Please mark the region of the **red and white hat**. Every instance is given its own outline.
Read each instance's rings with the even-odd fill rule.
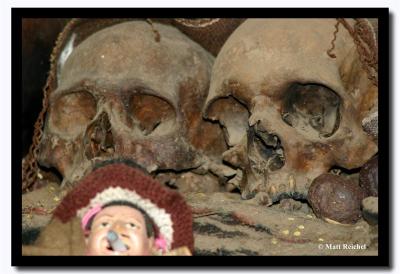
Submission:
[[[191,209],[186,203],[183,197],[177,192],[166,188],[139,169],[130,166],[124,163],[112,163],[96,169],[86,176],[68,193],[54,212],[54,217],[59,218],[63,223],[67,222],[76,216],[82,219],[82,227],[85,229],[87,223],[96,213],[100,211],[102,206],[114,201],[125,201],[134,204],[146,212],[156,226],[155,230],[157,234],[155,238],[165,240],[165,246],[167,251],[178,247],[187,246],[193,253],[194,247],[194,241],[192,227],[192,216]]]

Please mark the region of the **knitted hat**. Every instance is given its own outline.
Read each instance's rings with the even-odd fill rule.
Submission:
[[[193,252],[194,248],[194,241],[192,227],[192,215],[190,207],[187,205],[184,199],[178,192],[165,188],[157,181],[140,170],[123,163],[113,163],[101,167],[93,171],[82,179],[65,197],[54,212],[54,217],[59,219],[64,223],[70,221],[73,217],[77,216],[81,218],[83,224],[86,224],[90,217],[97,213],[100,207],[113,201],[125,201],[136,205],[145,212],[151,219],[156,227],[155,231],[159,232],[156,238],[165,240],[166,248],[168,250],[186,246]]]

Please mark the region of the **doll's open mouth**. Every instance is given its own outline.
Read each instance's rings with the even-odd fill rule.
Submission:
[[[124,250],[118,250],[114,249],[112,245],[110,244],[108,244],[106,248],[108,251],[115,251],[122,252],[127,251],[129,250],[129,246],[125,245],[124,244],[125,248]]]

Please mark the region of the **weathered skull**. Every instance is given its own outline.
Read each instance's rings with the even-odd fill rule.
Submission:
[[[201,111],[208,92],[211,68],[214,58],[197,44],[173,27],[161,24],[150,25],[144,21],[133,21],[116,24],[100,30],[77,43],[75,33],[71,34],[64,44],[62,51],[58,60],[57,87],[51,94],[49,108],[42,140],[40,144],[39,163],[44,166],[56,168],[63,177],[63,186],[67,182],[73,183],[83,176],[97,161],[115,158],[127,158],[132,159],[152,172],[163,170],[178,171],[193,169],[199,167],[209,159],[203,153],[211,157],[222,153],[226,148],[219,125],[203,121]]]
[[[305,198],[309,186],[315,177],[330,170],[333,166],[348,169],[360,167],[377,151],[377,146],[362,130],[361,121],[366,113],[376,105],[377,95],[377,88],[371,83],[362,67],[354,40],[346,29],[340,27],[335,42],[335,59],[327,54],[334,36],[336,19],[251,19],[244,22],[229,38],[215,60],[209,93],[204,111],[204,117],[218,122],[223,126],[229,148],[223,155],[224,161],[237,169],[237,175],[229,181],[240,189],[243,198],[248,199],[256,195],[264,204],[270,204],[284,197]]]

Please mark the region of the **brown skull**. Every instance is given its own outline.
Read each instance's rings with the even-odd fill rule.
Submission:
[[[337,58],[328,57],[327,52],[331,46],[336,19],[249,19],[236,29],[227,41],[217,57],[214,64],[210,89],[204,112],[206,118],[219,122],[224,128],[228,149],[223,155],[224,161],[237,169],[237,175],[229,181],[240,189],[243,198],[248,199],[257,195],[260,201],[268,205],[284,197],[305,198],[310,184],[317,176],[328,171],[334,166],[350,169],[362,166],[377,150],[375,143],[366,135],[361,126],[362,118],[376,105],[377,89],[369,80],[366,73],[362,68],[354,41],[347,30],[341,27],[337,35],[334,52]]]
[[[43,166],[56,168],[63,177],[63,184],[75,182],[88,172],[96,161],[117,158],[131,158],[151,172],[166,170],[178,171],[194,169],[206,164],[208,169],[212,165],[209,160],[226,149],[219,126],[202,120],[201,111],[206,98],[209,86],[209,77],[214,58],[202,48],[176,29],[168,25],[158,24],[151,25],[143,21],[133,21],[116,24],[100,30],[78,42],[73,31],[66,41],[58,59],[57,86],[50,96],[49,107],[42,140],[40,144],[39,163]],[[154,28],[159,36],[155,36]]]

